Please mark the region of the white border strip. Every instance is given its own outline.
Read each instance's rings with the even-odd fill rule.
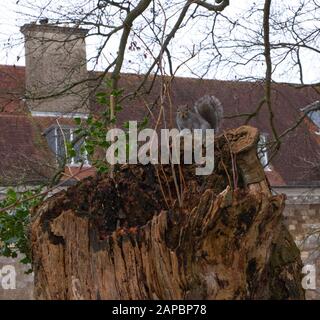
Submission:
[[[82,118],[87,119],[89,115],[90,114],[84,113],[70,113],[52,112],[47,112],[35,111],[31,111],[31,115],[33,116],[42,117],[50,117],[69,118]]]

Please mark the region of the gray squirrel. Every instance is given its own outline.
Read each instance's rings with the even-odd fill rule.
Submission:
[[[220,128],[223,116],[223,107],[220,101],[214,96],[205,95],[194,103],[193,111],[188,105],[183,105],[179,106],[177,110],[176,121],[177,126],[180,131],[184,129],[190,129],[191,131],[194,129],[213,129],[217,132]]]

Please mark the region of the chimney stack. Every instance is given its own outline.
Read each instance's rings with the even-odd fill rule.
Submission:
[[[63,27],[43,22],[42,24],[27,24],[21,27],[21,31],[24,35],[25,39],[26,73],[26,91],[28,107],[33,115],[62,114],[88,113],[88,87],[87,80],[88,76],[86,62],[86,54],[85,37],[88,31],[84,29],[68,27]]]

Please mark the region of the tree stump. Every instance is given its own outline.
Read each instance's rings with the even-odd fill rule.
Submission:
[[[36,299],[304,299],[304,291],[301,285],[301,273],[302,265],[299,251],[284,224],[282,214],[285,203],[285,195],[272,195],[256,151],[259,134],[257,129],[245,125],[237,129],[227,131],[215,139],[215,170],[210,176],[194,176],[195,165],[127,165],[120,168],[112,180],[106,175],[89,178],[72,187],[53,196],[36,209],[32,217],[31,237]]]

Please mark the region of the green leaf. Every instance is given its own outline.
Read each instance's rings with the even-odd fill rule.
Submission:
[[[74,119],[75,123],[78,125],[82,124],[81,123],[81,118],[77,117],[75,118]]]
[[[97,128],[101,128],[103,125],[103,123],[99,121],[96,121],[95,125]]]
[[[118,97],[122,95],[124,91],[124,89],[114,89],[113,91],[112,89],[112,94],[116,97]]]
[[[145,116],[143,120],[138,126],[138,128],[141,129],[145,128],[148,123],[148,118],[146,117]]]
[[[106,82],[106,86],[110,88],[112,88],[112,80],[111,79],[107,79]]]
[[[88,154],[91,155],[94,153],[94,147],[92,145],[88,145],[87,143],[86,147],[85,147]]]
[[[44,196],[41,195],[42,189],[40,187],[33,190],[28,190],[24,192],[16,192],[13,188],[8,189],[7,197],[0,202],[0,207],[4,207],[4,204],[9,204],[9,199],[17,198],[15,199],[24,201],[16,204],[12,210],[10,210],[10,214],[4,214],[0,215],[0,255],[16,258],[19,251],[26,256],[26,260],[22,262],[30,262],[31,256],[27,232],[30,221],[30,212],[31,208],[37,205],[42,201]],[[35,194],[35,198],[28,200],[28,199]]]
[[[7,199],[11,202],[15,202],[17,199],[17,194],[15,190],[11,188],[9,188],[6,193]]]
[[[100,92],[96,94],[96,97],[106,97],[106,93],[104,92]]]
[[[102,148],[106,148],[109,147],[110,143],[105,140],[99,142],[99,146],[104,147]]]
[[[97,97],[97,102],[100,104],[104,105],[108,104],[108,101],[106,97]]]
[[[87,124],[90,125],[92,124],[93,120],[93,116],[91,115],[89,115],[86,121]]]
[[[108,171],[108,167],[105,165],[100,165],[102,166],[98,167],[98,172],[102,174],[103,173],[109,172]]]
[[[78,134],[82,133],[83,129],[81,128],[77,128],[79,129],[74,130],[74,133],[78,135]]]
[[[68,152],[69,157],[74,158],[72,157],[76,157],[76,155],[77,155],[75,150],[74,149],[70,149]]]

